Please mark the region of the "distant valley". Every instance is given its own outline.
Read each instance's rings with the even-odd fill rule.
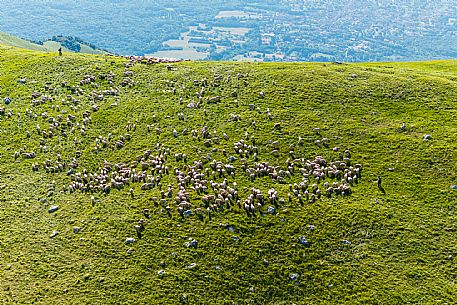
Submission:
[[[377,0],[373,1],[353,0],[338,1],[286,0],[253,2],[244,0],[229,1],[212,0],[210,7],[206,1],[160,0],[156,1],[110,0],[45,2],[41,0],[22,2],[8,0],[3,2],[0,14],[0,29],[13,35],[33,41],[44,41],[56,35],[77,37],[100,48],[121,55],[151,55],[192,59],[250,61],[340,61],[348,62],[371,61],[403,61],[457,58],[457,7],[449,1],[441,0],[434,1],[430,0],[419,1],[407,0],[397,1]]]

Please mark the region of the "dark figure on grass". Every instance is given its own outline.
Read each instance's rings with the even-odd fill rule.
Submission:
[[[60,48],[58,49],[59,55],[60,56],[64,55],[62,53],[62,48]]]
[[[380,189],[382,193],[385,193],[385,191],[383,187],[382,186],[382,181],[380,176],[378,176],[377,181],[378,188]]]

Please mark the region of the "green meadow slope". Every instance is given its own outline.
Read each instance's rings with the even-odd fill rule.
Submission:
[[[5,45],[12,46],[16,47],[31,50],[44,51],[48,50],[43,46],[41,46],[32,42],[22,39],[4,32],[0,32],[0,44]]]
[[[66,54],[61,56],[0,46],[0,190],[0,299],[6,303],[63,304],[450,304],[455,302],[457,267],[457,191],[450,188],[457,183],[457,61],[411,63],[331,64],[312,63],[268,64],[211,62],[185,62],[168,65],[129,64],[125,59],[101,55]],[[376,178],[381,175],[384,192],[377,188]],[[146,182],[136,182],[144,169]],[[314,172],[324,173],[319,182],[314,176]],[[347,195],[337,194],[344,185]],[[114,186],[126,182],[119,190]]]
[[[11,46],[24,49],[36,51],[57,52],[61,47],[64,52],[74,52],[63,46],[61,42],[49,40],[44,42],[43,45],[37,44],[4,32],[0,32],[0,45]],[[93,54],[103,54],[108,52],[100,50],[87,45],[83,43],[79,43],[80,47],[80,53]],[[60,38],[63,39],[69,39],[67,38]]]

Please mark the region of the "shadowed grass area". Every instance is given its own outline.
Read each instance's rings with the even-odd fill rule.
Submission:
[[[62,57],[0,46],[0,97],[12,99],[0,117],[0,296],[7,303],[129,304],[133,303],[174,304],[411,304],[450,304],[456,296],[456,215],[457,191],[450,188],[457,180],[456,61],[412,63],[328,64],[270,64],[207,62],[183,62],[171,66],[137,64],[126,68],[128,61],[117,57],[69,54]],[[248,167],[256,166],[253,157],[241,157],[234,152],[234,143],[241,141],[257,147],[259,162],[268,162],[272,166],[285,168],[287,159],[324,157],[328,162],[341,159],[349,148],[351,165],[358,163],[364,168],[358,184],[354,183],[351,196],[323,196],[313,204],[292,195],[289,201],[289,184],[300,183],[305,178],[298,169],[282,184],[266,176],[251,181],[243,168],[241,159],[245,159]],[[237,183],[241,205],[253,187],[260,189],[266,197],[268,189],[274,188],[285,203],[266,204],[252,216],[235,203],[228,208],[224,205],[208,215],[200,193],[187,186],[193,213],[190,217],[180,217],[173,199],[179,189],[173,168],[183,171],[202,159],[204,168],[211,167],[212,159],[236,167],[235,177],[225,175],[228,184]],[[129,164],[150,149],[153,155],[168,154],[166,161],[170,174],[161,173],[163,191],[170,183],[174,197],[156,203],[154,197],[161,198],[160,189],[140,190],[142,183],[131,183],[118,191],[69,192],[68,187],[76,178],[75,174],[66,174],[71,163],[77,163],[76,173],[99,173],[105,162]],[[54,166],[60,154],[63,170],[46,173],[46,159]],[[200,107],[188,108],[187,104],[196,103],[206,77],[207,83]],[[141,218],[146,223],[142,238],[138,238],[134,227]],[[110,88],[119,92],[94,101],[94,96]],[[13,157],[22,148],[25,153],[36,152],[36,158]],[[114,143],[127,133],[132,137],[119,149]],[[122,86],[125,70],[133,72],[130,85]],[[212,174],[212,168],[206,179],[223,184],[224,178]],[[106,147],[97,147],[96,139],[106,138],[111,137]],[[210,144],[200,135],[205,125],[208,129]],[[376,177],[381,176],[385,195],[377,188]],[[186,153],[187,161],[175,161],[175,154]],[[91,84],[79,84],[87,76],[97,77]],[[190,237],[198,242],[198,247],[186,247]],[[66,122],[69,113],[76,117],[69,127]],[[278,140],[278,157],[270,153]],[[329,148],[315,143],[328,138]],[[220,96],[220,102],[212,103],[205,99]],[[276,214],[267,213],[267,206],[275,206]],[[309,246],[300,244],[300,236],[305,236]],[[53,204],[60,208],[54,213],[47,212]],[[89,113],[90,120],[84,124],[84,111]],[[33,106],[43,96],[51,99]],[[124,243],[130,236],[137,240],[131,244]],[[33,163],[38,163],[38,172],[31,171]],[[149,209],[150,218],[145,217],[142,209]],[[41,93],[41,97],[32,99],[33,92]],[[239,116],[241,120],[233,121],[230,114]],[[178,113],[184,113],[184,120],[178,120]],[[191,130],[196,130],[199,136],[193,138]],[[137,128],[125,129],[129,122]],[[111,84],[107,77],[115,73]]]

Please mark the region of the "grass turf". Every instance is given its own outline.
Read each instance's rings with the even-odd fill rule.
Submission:
[[[114,57],[73,54],[57,57],[50,54],[0,47],[0,98],[11,97],[0,123],[0,297],[6,303],[130,304],[134,303],[183,304],[333,304],[337,303],[404,304],[449,304],[454,302],[456,292],[456,191],[449,187],[457,182],[456,61],[399,63],[343,64],[182,62],[169,71],[165,65],[135,65],[130,68],[135,86],[121,87],[126,60]],[[287,200],[288,184],[302,181],[297,173],[284,184],[277,184],[267,177],[250,181],[242,171],[239,160],[232,163],[237,169],[236,177],[227,179],[238,183],[242,199],[249,194],[242,188],[276,189],[285,202],[277,207],[277,214],[251,217],[238,208],[220,210],[211,216],[181,218],[175,210],[170,218],[161,205],[155,206],[151,198],[160,195],[159,190],[141,191],[138,183],[105,195],[63,191],[72,180],[64,172],[46,174],[41,165],[47,159],[55,162],[59,153],[66,164],[76,157],[79,170],[97,171],[104,161],[128,163],[148,148],[154,152],[158,142],[171,151],[167,166],[183,168],[184,164],[173,159],[175,153],[187,153],[189,164],[206,156],[228,163],[222,151],[234,156],[233,143],[245,138],[246,132],[255,138],[260,160],[283,167],[293,144],[297,156],[310,160],[319,154],[331,161],[340,154],[331,150],[334,146],[351,150],[351,160],[363,165],[363,176],[349,197],[322,198],[313,204]],[[81,135],[80,126],[65,138],[58,130],[53,138],[42,139],[35,129],[49,130],[49,123],[40,115],[44,112],[55,118],[62,110],[75,115],[81,125],[84,110],[92,112],[85,136]],[[123,148],[95,148],[95,138],[111,133],[115,140],[127,133],[125,126],[129,121],[137,126]],[[202,89],[193,82],[205,78],[218,85],[206,87],[205,97],[221,96],[221,102],[214,104],[203,103],[202,108],[190,109],[185,105],[198,101],[195,93]],[[182,135],[183,128],[201,130],[205,125],[221,139],[210,147],[190,135]],[[128,246],[125,238],[137,236],[133,227],[143,215],[144,207],[152,212],[142,238]],[[103,98],[96,113],[91,111],[93,90],[105,90],[112,86],[120,89],[120,95]],[[85,75],[107,74],[111,71],[116,74],[113,86],[106,80],[97,79],[98,88],[78,84]],[[34,91],[51,96],[53,100],[33,107],[31,96]],[[14,152],[24,147],[37,153],[36,159],[14,158]],[[60,85],[64,81],[84,89],[80,96]],[[279,157],[272,156],[270,140],[279,142]],[[325,137],[330,140],[330,148],[319,147],[314,142]],[[163,185],[176,185],[174,175],[164,177]],[[375,179],[382,176],[385,194],[378,190]],[[183,245],[190,238],[198,240],[197,249]],[[192,204],[198,207],[200,196],[191,191]],[[304,235],[310,243],[309,248],[299,244],[299,237]],[[70,105],[70,95],[82,102],[76,106]],[[41,164],[37,174],[30,169],[36,161]],[[35,119],[27,117],[26,108],[39,116]],[[231,122],[230,114],[240,115],[241,121]],[[49,206],[59,205],[58,212],[48,213]],[[47,146],[47,152],[40,152],[40,143]],[[185,121],[178,120],[177,112],[185,115]],[[422,140],[425,134],[432,135],[429,141]],[[308,225],[315,225],[315,231],[307,231]],[[134,189],[134,199],[129,194],[129,187]],[[313,128],[321,128],[320,134],[313,133]],[[268,120],[267,107],[274,118]],[[298,145],[298,137],[303,137],[303,145]],[[250,110],[250,103],[261,110]],[[73,234],[74,226],[82,229]],[[58,236],[49,237],[55,229]],[[155,125],[150,133],[147,125]],[[172,137],[176,128],[179,137]],[[235,89],[238,97],[230,96]]]

